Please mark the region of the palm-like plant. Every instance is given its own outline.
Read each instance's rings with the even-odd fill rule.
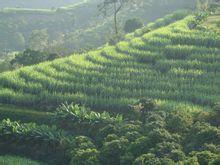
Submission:
[[[73,103],[69,104],[68,103],[64,103],[59,106],[55,115],[55,119],[59,121],[61,120],[64,121],[71,121],[75,123],[78,123],[87,122],[91,124],[100,123],[100,122],[104,123],[121,122],[123,121],[123,117],[122,115],[118,115],[115,117],[111,117],[109,113],[104,111],[105,112],[100,113],[92,111],[84,106],[74,105]]]
[[[31,156],[37,157],[41,157],[49,154],[55,152],[59,155],[61,160],[65,159],[65,154],[68,149],[71,140],[70,136],[66,136],[63,131],[54,126],[51,127],[46,125],[37,125],[33,123],[29,123],[25,124],[17,122],[13,122],[8,119],[1,122],[0,123],[0,141],[1,147],[7,147],[8,149],[18,153],[23,152]],[[38,151],[40,152],[36,152],[36,150]]]

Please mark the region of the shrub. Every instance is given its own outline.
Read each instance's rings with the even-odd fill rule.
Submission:
[[[154,156],[156,155],[153,154],[144,154],[142,155],[135,160],[133,164],[134,165],[144,165],[142,164],[151,165],[160,165],[161,163],[160,164],[160,159]]]
[[[135,30],[140,28],[143,27],[143,23],[140,19],[136,18],[131,19],[127,20],[124,26],[124,30],[127,34],[128,33],[135,31]]]
[[[198,161],[200,165],[205,165],[209,164],[209,162],[215,161],[217,159],[217,155],[212,153],[209,151],[203,151],[199,152],[195,152],[191,154],[195,156],[198,158]]]
[[[114,140],[109,142],[105,142],[103,145],[102,149],[101,150],[101,163],[103,164],[110,165],[114,164],[115,165],[119,165],[120,161],[120,158],[125,154],[126,148],[128,144],[128,140],[123,138],[116,140]]]
[[[154,145],[151,143],[151,139],[147,137],[143,136],[140,137],[135,140],[135,141],[130,144],[129,149],[130,153],[131,153],[136,157],[141,154],[144,153],[145,153],[149,152],[150,148]]]
[[[172,111],[166,119],[167,127],[169,131],[177,133],[176,132],[186,133],[190,128],[193,123],[193,119],[191,115],[192,114],[188,114],[190,113],[184,111],[176,110],[177,111]]]
[[[74,151],[73,157],[71,159],[70,165],[97,165],[101,164],[99,162],[99,152],[95,149],[87,149],[83,150],[79,149],[75,152]]]
[[[42,52],[28,49],[23,52],[16,55],[14,59],[11,60],[11,64],[14,65],[21,65],[26,66],[30,65],[37,64],[44,61],[50,61],[55,59],[59,57],[59,55],[55,53],[50,53]]]
[[[180,161],[184,161],[186,156],[185,155],[183,151],[179,150],[172,150],[170,154],[170,158],[176,162]]]

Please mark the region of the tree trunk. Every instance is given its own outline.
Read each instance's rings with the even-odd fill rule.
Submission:
[[[114,21],[115,31],[116,37],[118,35],[118,31],[117,22],[117,7],[115,2],[114,5]]]

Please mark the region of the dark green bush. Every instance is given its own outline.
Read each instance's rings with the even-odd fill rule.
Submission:
[[[143,27],[144,24],[143,23],[140,19],[136,18],[132,18],[134,19],[130,19],[125,22],[124,29],[125,32],[128,33],[135,31],[137,29],[141,29],[139,28]]]

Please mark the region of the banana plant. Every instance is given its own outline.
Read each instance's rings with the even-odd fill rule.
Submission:
[[[61,120],[66,122],[69,121],[73,122],[74,123],[82,123],[87,122],[91,124],[100,123],[100,122],[105,123],[122,122],[123,120],[123,116],[118,114],[116,117],[112,117],[109,113],[105,111],[101,113],[92,111],[84,106],[74,105],[73,103],[69,104],[67,103],[63,103],[65,104],[61,104],[57,109],[57,111],[55,114],[55,119],[59,121]]]

